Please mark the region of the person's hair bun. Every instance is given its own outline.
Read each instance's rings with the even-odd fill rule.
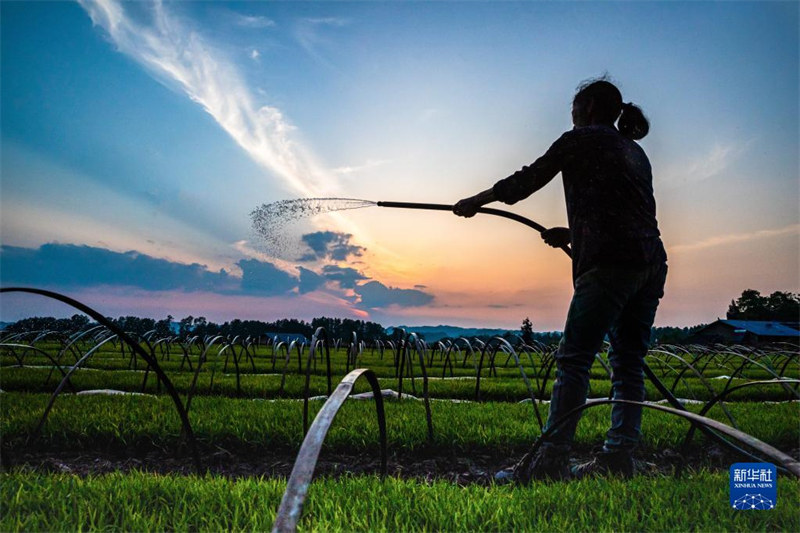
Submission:
[[[649,122],[639,107],[629,102],[622,104],[622,111],[617,124],[618,130],[625,136],[631,139],[637,140],[641,139],[647,135],[649,131]]]

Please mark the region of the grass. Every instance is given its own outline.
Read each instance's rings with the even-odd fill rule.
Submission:
[[[469,485],[367,476],[316,479],[311,486],[300,531],[800,531],[800,481],[780,475],[778,507],[771,511],[735,511],[728,507],[728,473],[701,469],[679,477],[639,476],[627,482],[609,479],[515,487]],[[283,479],[166,475],[138,472],[83,476],[49,474],[18,468],[0,474],[0,531],[171,531],[270,530],[286,483]],[[144,390],[154,396],[79,396],[67,393],[58,398],[39,439],[26,444],[60,378],[57,371],[48,381],[48,358],[30,352],[21,368],[7,350],[0,351],[0,433],[4,450],[12,456],[37,449],[50,452],[102,450],[177,449],[181,442],[179,419],[173,405],[151,373]],[[201,373],[189,417],[204,454],[222,449],[269,456],[270,452],[296,453],[302,440],[302,395],[305,377],[298,372],[296,352],[292,354],[283,392],[279,392],[281,375],[263,375],[272,371],[272,352],[262,347],[257,351],[255,375],[249,361],[241,361],[240,392],[237,388],[232,361],[223,375],[224,357],[216,357],[216,346]],[[407,452],[421,457],[428,452],[460,458],[474,454],[514,457],[527,449],[539,433],[532,405],[515,403],[529,396],[515,365],[504,366],[506,355],[498,354],[497,376],[481,373],[481,403],[432,402],[434,441],[428,443],[424,405],[412,400],[386,403],[389,451]],[[743,389],[730,396],[727,406],[742,430],[782,450],[795,450],[800,439],[800,403],[764,404],[762,400],[786,400],[790,396],[781,386],[769,385]],[[377,458],[377,426],[374,402],[346,401],[326,439],[323,453],[370,454]],[[133,372],[129,359],[109,344],[86,362],[86,370],[77,370],[71,380],[78,390],[109,388],[141,392],[144,362]],[[689,428],[688,422],[664,413],[644,410],[642,448],[649,453],[680,446]],[[475,399],[475,370],[471,361],[461,368],[461,353],[453,367],[454,375],[469,379],[430,380],[431,398]],[[602,441],[609,423],[610,405],[587,409],[578,429],[575,442],[586,447]],[[398,389],[391,351],[383,359],[367,350],[357,364],[376,371],[382,388]],[[184,400],[194,373],[181,365],[181,350],[173,350],[169,359],[157,357]],[[714,395],[689,371],[675,390],[677,397],[707,399]],[[732,375],[740,362],[719,355],[704,371],[705,378]],[[606,397],[612,385],[602,366],[592,368],[591,397]],[[311,395],[326,394],[325,364],[318,362],[311,381]],[[333,387],[347,371],[344,349],[332,354]],[[650,365],[669,387],[677,373],[653,358]],[[751,365],[744,373],[748,380],[771,378],[764,370]],[[407,378],[402,391],[422,396],[422,381],[418,377],[415,389]],[[442,362],[437,354],[430,376],[442,376]],[[708,444],[698,433],[693,451],[701,453]],[[723,389],[727,379],[708,379],[715,392]],[[729,423],[719,405],[710,412],[713,418]],[[662,396],[647,382],[647,399],[659,400]],[[800,366],[791,364],[786,376],[798,377]],[[61,346],[53,343],[42,346],[55,356]],[[64,356],[62,364],[73,363],[79,353]],[[312,418],[323,403],[311,402]],[[359,382],[355,392],[368,391],[367,383]],[[280,373],[284,363],[278,359],[274,372]],[[549,397],[553,375],[543,396]],[[217,365],[212,387],[210,371]],[[190,357],[197,364],[197,348]]]
[[[65,395],[57,400],[39,439],[32,444],[45,447],[118,446],[153,445],[170,448],[179,442],[180,424],[173,404],[167,397],[118,396],[114,397]],[[215,397],[198,397],[193,402],[190,418],[196,437],[209,445],[240,447],[298,449],[302,440],[302,402],[292,400],[264,401]],[[531,404],[433,402],[432,409],[435,441],[432,446],[439,450],[461,452],[479,449],[503,453],[516,453],[526,448],[539,433]],[[730,404],[729,408],[742,430],[781,449],[793,449],[800,438],[797,423],[800,407],[797,403],[761,404],[755,409],[749,404]],[[374,450],[377,442],[377,426],[374,402],[349,401],[342,408],[325,442],[328,449],[345,451]],[[11,450],[22,445],[29,432],[35,427],[49,398],[45,394],[3,393],[0,405],[0,431]],[[386,402],[388,441],[390,449],[419,450],[428,449],[424,405],[416,401]],[[679,446],[689,428],[688,422],[665,413],[645,409],[643,420],[643,447],[650,449]],[[601,441],[609,424],[610,406],[600,406],[587,410],[579,426],[576,442],[590,444]],[[311,418],[323,402],[311,402]],[[724,421],[721,411],[716,407],[711,415]],[[704,439],[698,434],[695,443],[699,446]],[[688,406],[696,412],[700,406]]]
[[[128,350],[123,356],[118,346],[106,343],[86,363],[86,367],[110,369],[144,368],[145,364],[140,358],[132,362]],[[379,352],[367,349],[358,358],[358,366],[367,366],[382,377],[394,376],[394,360],[392,352],[387,349],[382,358]],[[708,377],[732,374],[743,360],[724,354],[719,354],[710,358],[705,356],[696,364],[706,369],[702,373]],[[255,350],[253,361],[257,373],[280,371],[283,367],[286,352],[280,349],[273,367],[273,355],[271,347],[260,347]],[[452,372],[456,375],[473,375],[480,353],[467,359],[463,367],[465,353],[452,352],[450,358],[452,362]],[[156,350],[156,358],[166,371],[189,367],[183,361],[183,351],[175,345],[168,356]],[[223,345],[215,345],[208,352],[206,365],[218,364],[221,370],[226,361],[231,372],[234,366],[230,349],[218,354]],[[512,359],[502,353],[498,353],[495,362],[499,376],[516,376],[517,372]],[[680,369],[684,368],[678,360],[662,355],[647,358],[652,367]],[[62,365],[72,364],[94,345],[82,344],[64,354],[60,360]],[[331,350],[331,359],[334,373],[344,375],[346,349]],[[782,367],[786,360],[786,355],[775,354],[755,358],[761,363],[776,369]],[[38,364],[49,365],[50,360],[34,351],[28,351],[23,360],[25,364]],[[18,363],[10,348],[1,348],[0,353],[0,366],[10,366]],[[747,365],[744,375],[752,379],[769,377],[769,373],[755,365]],[[440,351],[433,356],[433,364],[429,371],[429,375],[442,375],[443,358]],[[521,353],[520,358],[527,371],[531,369],[531,360],[539,367],[542,355]],[[56,358],[61,346],[52,343],[38,343],[37,348],[44,350]],[[202,350],[195,346],[188,352],[192,364],[196,364]],[[242,358],[240,368],[243,373],[254,372],[250,360]],[[296,350],[290,354],[289,369],[295,371],[298,367],[298,358]],[[800,366],[796,363],[788,367],[789,377],[799,377]],[[599,365],[595,365],[594,371],[597,378],[606,374]],[[325,365],[317,362],[317,372],[323,373]],[[418,367],[417,354],[412,355],[414,369]],[[306,349],[301,358],[304,368],[308,353]],[[15,348],[16,356],[21,356],[25,349]],[[489,364],[488,353],[484,361],[484,373]],[[683,359],[690,361],[694,358],[681,353]],[[448,364],[447,375],[451,372]]]
[[[668,478],[637,478],[628,482],[612,479],[593,479],[567,483],[535,484],[528,487],[471,485],[463,488],[448,482],[428,483],[390,478],[383,481],[373,476],[318,480],[311,485],[300,526],[301,531],[776,531],[800,531],[800,482],[779,477],[777,507],[769,511],[735,511],[728,504],[728,475],[702,471],[677,480]],[[0,498],[5,508],[0,521],[1,531],[222,531],[269,530],[286,483],[279,479],[239,479],[134,473],[84,477],[63,474],[45,475],[21,471],[0,475]]]
[[[222,373],[222,364],[211,380],[211,370],[207,366],[201,371],[194,394],[271,398],[287,397],[302,398],[305,385],[305,374],[287,373],[282,391],[280,372],[269,375],[240,374],[238,393],[237,380],[231,364],[228,373]],[[163,391],[154,373],[150,371],[143,389],[145,373],[141,371],[94,369],[78,369],[69,379],[76,390],[109,389],[156,394]],[[0,370],[0,388],[6,391],[53,392],[60,380],[60,374],[49,369],[11,366]],[[482,376],[480,383],[480,399],[488,401],[518,401],[531,397],[517,370],[507,368],[497,377]],[[461,376],[467,379],[429,379],[429,394],[431,398],[441,398],[474,400],[476,396],[476,380],[473,375]],[[776,385],[761,385],[733,392],[726,401],[783,401],[793,397],[783,387]],[[682,398],[708,400],[725,388],[726,379],[708,380],[714,394],[697,378],[687,377],[675,388],[675,394]],[[590,397],[607,397],[611,389],[611,382],[607,375],[598,375],[596,367],[594,377],[590,381]],[[170,380],[180,393],[185,394],[190,390],[194,375],[189,370],[168,372]],[[318,371],[311,378],[310,395],[322,395],[327,393],[327,378]],[[404,379],[403,393],[422,396],[422,379],[418,377],[412,382],[410,378]],[[650,381],[645,381],[646,399],[659,400],[664,398]],[[398,379],[394,377],[383,377],[379,379],[382,388],[399,389]],[[549,398],[553,380],[552,375],[542,395],[537,397]],[[358,382],[355,392],[365,392],[370,390],[366,382]],[[344,375],[344,367],[331,379],[334,387]],[[671,386],[673,378],[663,380],[667,386]],[[68,385],[65,391],[71,391]]]

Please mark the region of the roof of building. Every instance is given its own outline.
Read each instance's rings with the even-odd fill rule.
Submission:
[[[723,323],[737,329],[742,329],[759,336],[784,336],[795,337],[800,336],[800,331],[785,325],[779,322],[771,321],[734,320],[733,320],[719,320]]]

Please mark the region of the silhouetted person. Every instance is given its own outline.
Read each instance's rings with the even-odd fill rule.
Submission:
[[[512,205],[539,190],[561,172],[565,194],[569,228],[552,228],[542,233],[543,240],[552,247],[571,244],[574,292],[556,359],[557,368],[546,429],[570,410],[585,403],[589,382],[589,371],[607,334],[611,345],[609,352],[614,398],[641,401],[645,398],[643,360],[649,346],[650,333],[667,274],[666,255],[657,225],[650,163],[644,151],[635,141],[644,137],[649,131],[649,123],[638,106],[623,102],[620,91],[606,79],[582,82],[573,100],[572,111],[573,129],[565,133],[535,162],[495,184],[493,188],[458,202],[453,210],[456,215],[472,217],[479,207],[496,200]],[[640,438],[641,407],[613,403],[611,420],[602,451],[591,462],[569,469],[569,454],[579,416],[574,417],[555,430],[533,458],[527,471],[512,473],[517,480],[580,477],[593,473],[614,473],[629,477],[634,471],[632,453]]]

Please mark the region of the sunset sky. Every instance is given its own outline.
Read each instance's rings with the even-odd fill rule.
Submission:
[[[0,279],[3,284],[49,288],[76,298],[108,316],[206,316],[209,320],[348,317],[395,325],[454,325],[516,328],[529,316],[536,331],[562,330],[572,288],[569,259],[522,225],[488,216],[463,219],[447,213],[368,208],[321,216],[285,227],[289,246],[277,251],[251,229],[250,213],[261,204],[292,198],[336,197],[452,204],[484,189],[540,156],[570,125],[570,102],[580,81],[608,73],[627,100],[642,106],[652,125],[642,144],[652,162],[659,223],[669,257],[670,276],[655,325],[687,326],[714,321],[744,289],[800,292],[799,57],[798,2],[130,2],[82,0],[78,2],[0,2],[0,139],[2,154]],[[548,227],[567,225],[562,186],[558,177],[532,197],[509,208]],[[9,321],[32,315],[70,316],[74,310],[38,296],[1,295],[0,320]]]

